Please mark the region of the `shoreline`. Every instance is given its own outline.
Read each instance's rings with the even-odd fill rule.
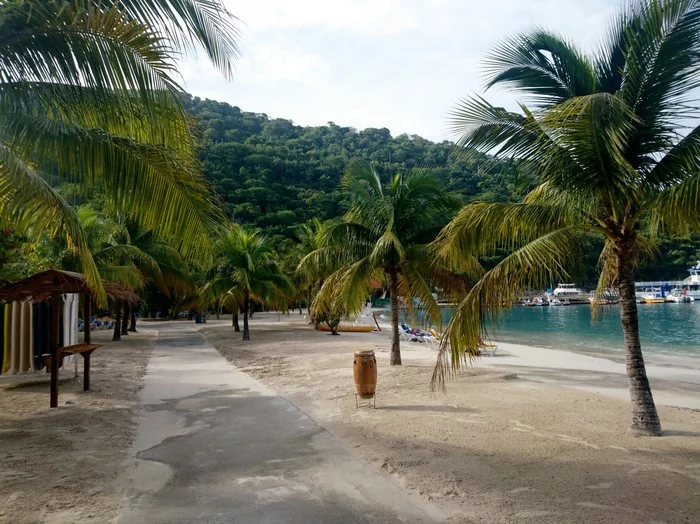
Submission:
[[[491,340],[498,346],[495,357],[484,355],[472,364],[475,368],[520,370],[535,379],[549,381],[563,386],[595,392],[621,400],[629,400],[624,353],[614,352],[605,353],[595,350],[583,351],[578,348],[551,347],[502,341],[495,337]],[[646,369],[657,404],[688,409],[700,410],[700,358],[676,355],[644,354]],[[378,319],[383,331],[374,333],[388,337],[391,327],[385,318]],[[574,377],[565,372],[572,372],[582,374],[589,372],[599,374],[587,377]],[[410,344],[418,344],[405,342],[401,345]],[[620,382],[619,377],[625,378]]]
[[[538,312],[541,308],[529,308],[521,306],[515,306],[510,310],[505,311],[503,319],[496,325],[489,328],[490,337],[501,342],[518,344],[551,349],[560,349],[610,358],[625,358],[624,344],[617,314],[601,313],[591,328],[581,329],[581,318],[579,314],[581,306],[554,308],[555,315],[544,315],[548,318],[528,318],[533,311]],[[679,363],[700,368],[700,345],[692,343],[700,334],[695,328],[700,317],[700,307],[696,304],[667,304],[659,313],[663,315],[671,315],[672,324],[668,328],[678,330],[685,326],[690,328],[682,342],[673,336],[667,339],[659,338],[659,329],[648,332],[649,341],[642,332],[642,349],[648,362],[660,365],[668,364],[675,365]],[[365,309],[362,314],[379,314],[385,322],[389,313],[386,309]],[[541,321],[543,331],[523,330],[523,325],[529,326]],[[658,305],[648,305],[646,321],[649,321],[648,313],[660,310]],[[574,333],[566,334],[566,322],[573,322]],[[561,331],[548,328],[549,322],[554,322]],[[691,315],[680,319],[673,316],[683,312]],[[512,315],[515,323],[510,327],[508,318]],[[420,328],[420,322],[407,322]],[[646,318],[639,318],[642,323]],[[542,312],[547,313],[546,307]]]

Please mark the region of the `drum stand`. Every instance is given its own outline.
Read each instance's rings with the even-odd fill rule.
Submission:
[[[367,404],[360,406],[359,403],[358,399],[361,398],[356,392],[355,396],[356,402],[356,410],[360,407],[370,407],[374,409],[376,409],[376,393],[371,397],[367,400]]]

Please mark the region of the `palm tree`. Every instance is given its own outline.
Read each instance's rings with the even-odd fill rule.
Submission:
[[[342,221],[328,226],[323,245],[303,259],[300,270],[309,267],[331,267],[336,269],[325,281],[314,302],[314,311],[334,317],[339,313],[356,314],[362,309],[374,283],[381,282],[389,289],[391,301],[392,343],[390,365],[401,365],[399,326],[399,295],[407,298],[406,306],[411,309],[411,297],[419,297],[429,319],[437,324],[441,323],[440,310],[432,294],[431,284],[436,284],[445,289],[450,289],[459,278],[439,264],[435,264],[427,246],[462,205],[460,199],[449,193],[436,177],[426,170],[414,170],[405,175],[399,174],[392,177],[387,188],[383,187],[379,175],[371,165],[355,162],[344,176],[344,184],[351,193],[352,204]]]
[[[539,185],[520,203],[476,203],[466,206],[444,231],[438,243],[442,254],[453,259],[468,255],[483,255],[505,247],[514,251],[500,263],[487,272],[459,306],[447,330],[451,352],[443,345],[433,384],[443,382],[449,363],[456,370],[464,356],[473,351],[488,322],[526,286],[543,287],[555,278],[568,275],[578,261],[583,240],[595,235],[605,241],[599,260],[600,274],[597,293],[612,285],[619,289],[621,300],[620,312],[626,351],[626,365],[633,408],[632,429],[638,432],[657,436],[662,431],[646,372],[640,343],[634,280],[637,263],[654,252],[654,236],[661,230],[675,235],[700,226],[700,127],[684,128],[699,111],[694,89],[700,86],[700,3],[696,0],[641,0],[621,11],[612,21],[607,37],[594,54],[586,55],[558,35],[538,30],[506,40],[487,58],[488,87],[499,85],[511,87],[528,98],[530,106],[520,103],[520,112],[509,112],[478,97],[463,100],[454,112],[453,121],[460,147],[509,155],[531,162]]]
[[[298,259],[300,263],[308,254],[324,248],[326,237],[330,222],[322,222],[317,218],[313,218],[312,220],[297,227],[296,232],[296,236],[299,242],[297,246]],[[324,279],[332,273],[334,269],[331,267],[325,267],[321,264],[314,265],[311,259],[307,259],[306,263],[297,265],[294,276],[299,288],[304,291],[309,315],[311,316],[312,293],[314,289],[322,286]],[[315,261],[320,261],[317,257]]]
[[[176,80],[176,58],[200,47],[226,76],[230,76],[237,51],[234,19],[219,0],[6,0],[0,3],[0,202],[0,224],[38,236],[44,231],[65,233],[69,247],[81,256],[83,269],[92,285],[101,290],[98,273],[76,212],[53,187],[56,180],[73,180],[88,188],[101,187],[120,210],[128,212],[149,229],[166,236],[187,257],[198,257],[212,248],[208,232],[215,231],[221,216],[198,169],[192,123],[181,103],[182,90]]]
[[[243,341],[250,340],[250,333],[248,321],[249,314],[253,301],[273,303],[282,306],[293,292],[291,283],[278,267],[272,242],[257,229],[246,229],[238,225],[233,225],[228,233],[217,245],[217,257],[213,275],[208,284],[213,293],[223,289],[231,298],[231,304],[240,305],[243,313]]]

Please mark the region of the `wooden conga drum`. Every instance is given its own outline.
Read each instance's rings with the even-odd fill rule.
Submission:
[[[358,396],[364,399],[370,399],[374,397],[376,392],[377,374],[376,360],[374,351],[359,351],[354,353],[353,370],[354,379]]]

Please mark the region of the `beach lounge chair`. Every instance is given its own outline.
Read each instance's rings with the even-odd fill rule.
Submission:
[[[422,332],[417,330],[408,328],[406,324],[402,323],[400,326],[408,341],[415,342],[426,343],[432,347],[432,343],[434,339],[429,333]]]
[[[497,345],[493,343],[482,342],[479,344],[479,348],[482,353],[486,353],[488,355],[492,357],[495,356],[496,351],[497,349]]]

